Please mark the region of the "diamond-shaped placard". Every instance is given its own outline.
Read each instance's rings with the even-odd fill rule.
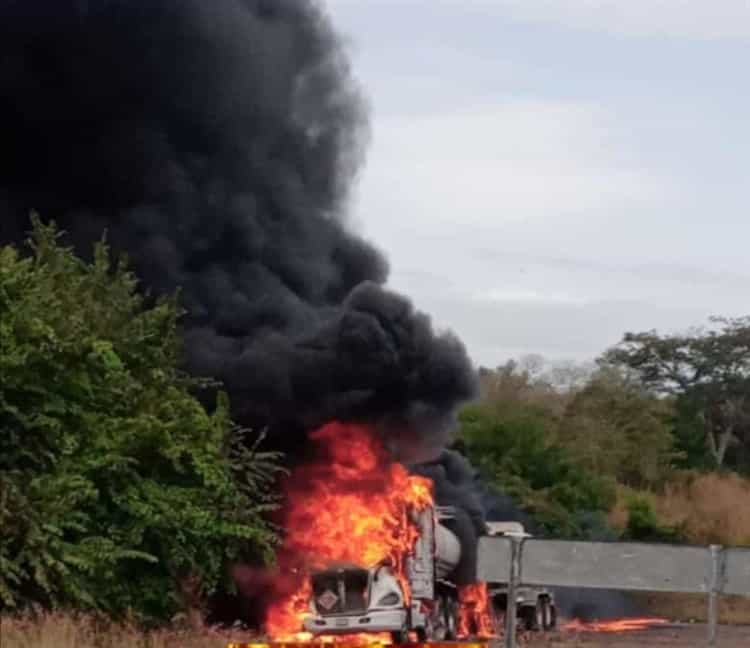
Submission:
[[[327,590],[317,598],[317,601],[324,609],[329,610],[334,607],[337,602],[339,598],[335,593],[330,590]]]

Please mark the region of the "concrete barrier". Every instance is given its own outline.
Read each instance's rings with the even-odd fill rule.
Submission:
[[[478,563],[478,578],[483,581],[508,582],[508,607],[505,617],[505,648],[514,648],[516,631],[515,590],[521,585],[584,587],[639,591],[691,593],[706,593],[708,609],[708,646],[717,646],[718,597],[722,593],[750,596],[750,549],[715,546],[703,547],[661,544],[584,542],[500,537],[482,537],[479,544]]]

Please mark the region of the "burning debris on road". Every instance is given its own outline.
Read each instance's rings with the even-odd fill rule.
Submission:
[[[564,632],[591,633],[618,633],[642,631],[657,627],[671,625],[667,619],[651,617],[633,617],[631,618],[614,619],[599,621],[583,621],[576,619],[564,624],[561,629]]]

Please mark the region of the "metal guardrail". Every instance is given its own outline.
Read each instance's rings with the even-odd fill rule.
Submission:
[[[708,609],[708,646],[717,646],[718,597],[722,593],[750,596],[750,549],[724,547],[716,545],[705,547],[636,543],[579,542],[490,536],[479,539],[478,580],[508,583],[508,605],[505,617],[505,648],[514,648],[516,636],[516,590],[520,585],[553,586],[568,586],[640,591],[691,593],[706,593]]]

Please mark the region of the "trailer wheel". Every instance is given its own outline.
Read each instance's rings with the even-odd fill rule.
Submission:
[[[556,613],[556,608],[548,596],[543,599],[543,629],[546,631],[554,630],[557,624]]]
[[[457,619],[458,609],[456,602],[451,595],[443,598],[444,604],[443,609],[445,617],[445,629],[446,627],[445,638],[446,641],[451,641],[457,639],[457,629],[458,623]]]
[[[506,610],[505,606],[501,604],[497,597],[493,597],[490,602],[489,611],[494,632],[499,634],[504,624],[505,612]]]
[[[435,601],[435,605],[428,618],[426,627],[423,629],[424,639],[420,638],[420,641],[432,640],[440,642],[445,641],[449,638],[450,630],[450,623],[449,618],[450,614],[449,601],[446,597],[439,596]]]
[[[536,605],[534,606],[527,605],[522,607],[520,611],[520,616],[524,625],[524,629],[528,631],[539,631],[542,627],[543,623],[543,619],[540,601],[537,601]]]

